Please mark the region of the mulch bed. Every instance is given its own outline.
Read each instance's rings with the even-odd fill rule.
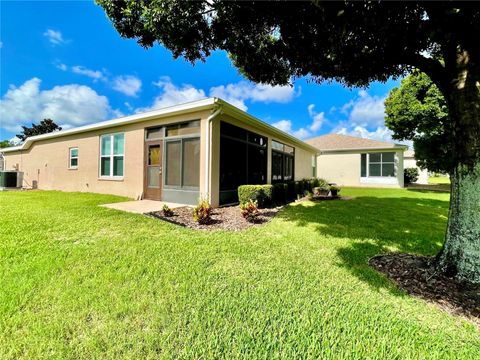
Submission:
[[[480,327],[480,286],[474,286],[459,282],[454,279],[441,274],[437,273],[432,265],[434,258],[409,254],[395,253],[375,256],[369,260],[369,264],[392,280],[402,289],[408,293],[428,301],[434,303],[443,309],[453,314],[464,316]]]
[[[171,217],[165,217],[162,211],[149,213],[148,215],[176,224],[194,229],[205,230],[221,230],[219,229],[234,231],[238,231],[269,222],[278,212],[282,207],[271,208],[267,209],[259,209],[259,214],[255,222],[249,222],[242,217],[239,206],[230,206],[213,209],[212,220],[209,224],[199,224],[192,218],[193,208],[189,207],[181,207],[174,209],[174,215]]]

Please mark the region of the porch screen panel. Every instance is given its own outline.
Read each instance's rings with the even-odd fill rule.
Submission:
[[[200,139],[196,138],[194,139],[184,139],[183,142],[183,182],[183,186],[190,187],[199,187],[200,159]]]

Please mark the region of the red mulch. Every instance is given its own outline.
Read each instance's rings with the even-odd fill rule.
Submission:
[[[230,206],[213,209],[212,220],[209,224],[198,224],[193,218],[193,208],[189,207],[182,207],[174,209],[174,215],[170,217],[165,217],[162,211],[150,213],[151,216],[179,225],[194,229],[205,230],[218,230],[220,229],[234,231],[238,231],[246,229],[253,226],[257,226],[268,222],[277,214],[281,207],[265,209],[259,209],[259,214],[255,222],[249,222],[242,217],[239,206]]]
[[[433,303],[445,310],[453,314],[464,316],[480,327],[480,286],[476,286],[459,282],[452,278],[437,272],[433,266],[433,262],[434,258],[409,254],[396,253],[375,256],[369,260],[369,264],[395,282],[398,286],[409,294],[416,296]]]

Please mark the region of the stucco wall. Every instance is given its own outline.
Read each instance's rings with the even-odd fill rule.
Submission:
[[[403,151],[396,151],[396,168],[397,174],[396,178],[361,178],[361,152],[341,152],[330,154],[322,154],[317,157],[317,176],[325,179],[329,182],[335,183],[341,186],[383,187],[403,187]],[[369,152],[364,150],[364,153]]]
[[[415,182],[418,184],[428,184],[428,170],[423,170],[419,168],[416,164],[416,160],[413,158],[405,158],[404,161],[404,168],[417,168],[419,172],[419,177],[417,181]]]
[[[14,169],[18,163],[19,170],[24,172],[24,186],[31,187],[33,180],[37,180],[39,189],[90,192],[120,195],[136,199],[141,197],[143,193],[144,171],[144,129],[153,126],[197,119],[201,119],[201,128],[203,129],[206,118],[211,114],[208,110],[203,112],[194,112],[183,115],[158,119],[112,128],[44,140],[36,142],[27,150],[9,153],[5,153],[6,169]],[[105,180],[99,178],[99,165],[100,135],[124,131],[125,135],[125,151],[124,176],[122,180]],[[78,147],[79,155],[78,169],[74,170],[68,168],[69,152],[70,147]],[[200,192],[206,192],[203,171],[204,167],[202,163],[205,158],[205,145],[201,138],[200,169]]]

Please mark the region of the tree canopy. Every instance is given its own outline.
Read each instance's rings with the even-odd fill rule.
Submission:
[[[454,168],[452,155],[453,139],[451,128],[452,121],[449,116],[446,100],[437,87],[425,73],[416,70],[401,81],[400,87],[392,89],[385,103],[385,125],[393,131],[393,139],[400,140],[412,140],[417,164],[422,168],[435,172],[451,173]]]
[[[16,135],[21,141],[25,141],[29,137],[62,130],[62,128],[56,124],[53,120],[49,119],[44,119],[38,124],[32,123],[31,127],[22,126],[22,132]]]
[[[12,146],[11,145],[11,144],[9,140],[4,140],[0,141],[0,148],[4,148]]]

